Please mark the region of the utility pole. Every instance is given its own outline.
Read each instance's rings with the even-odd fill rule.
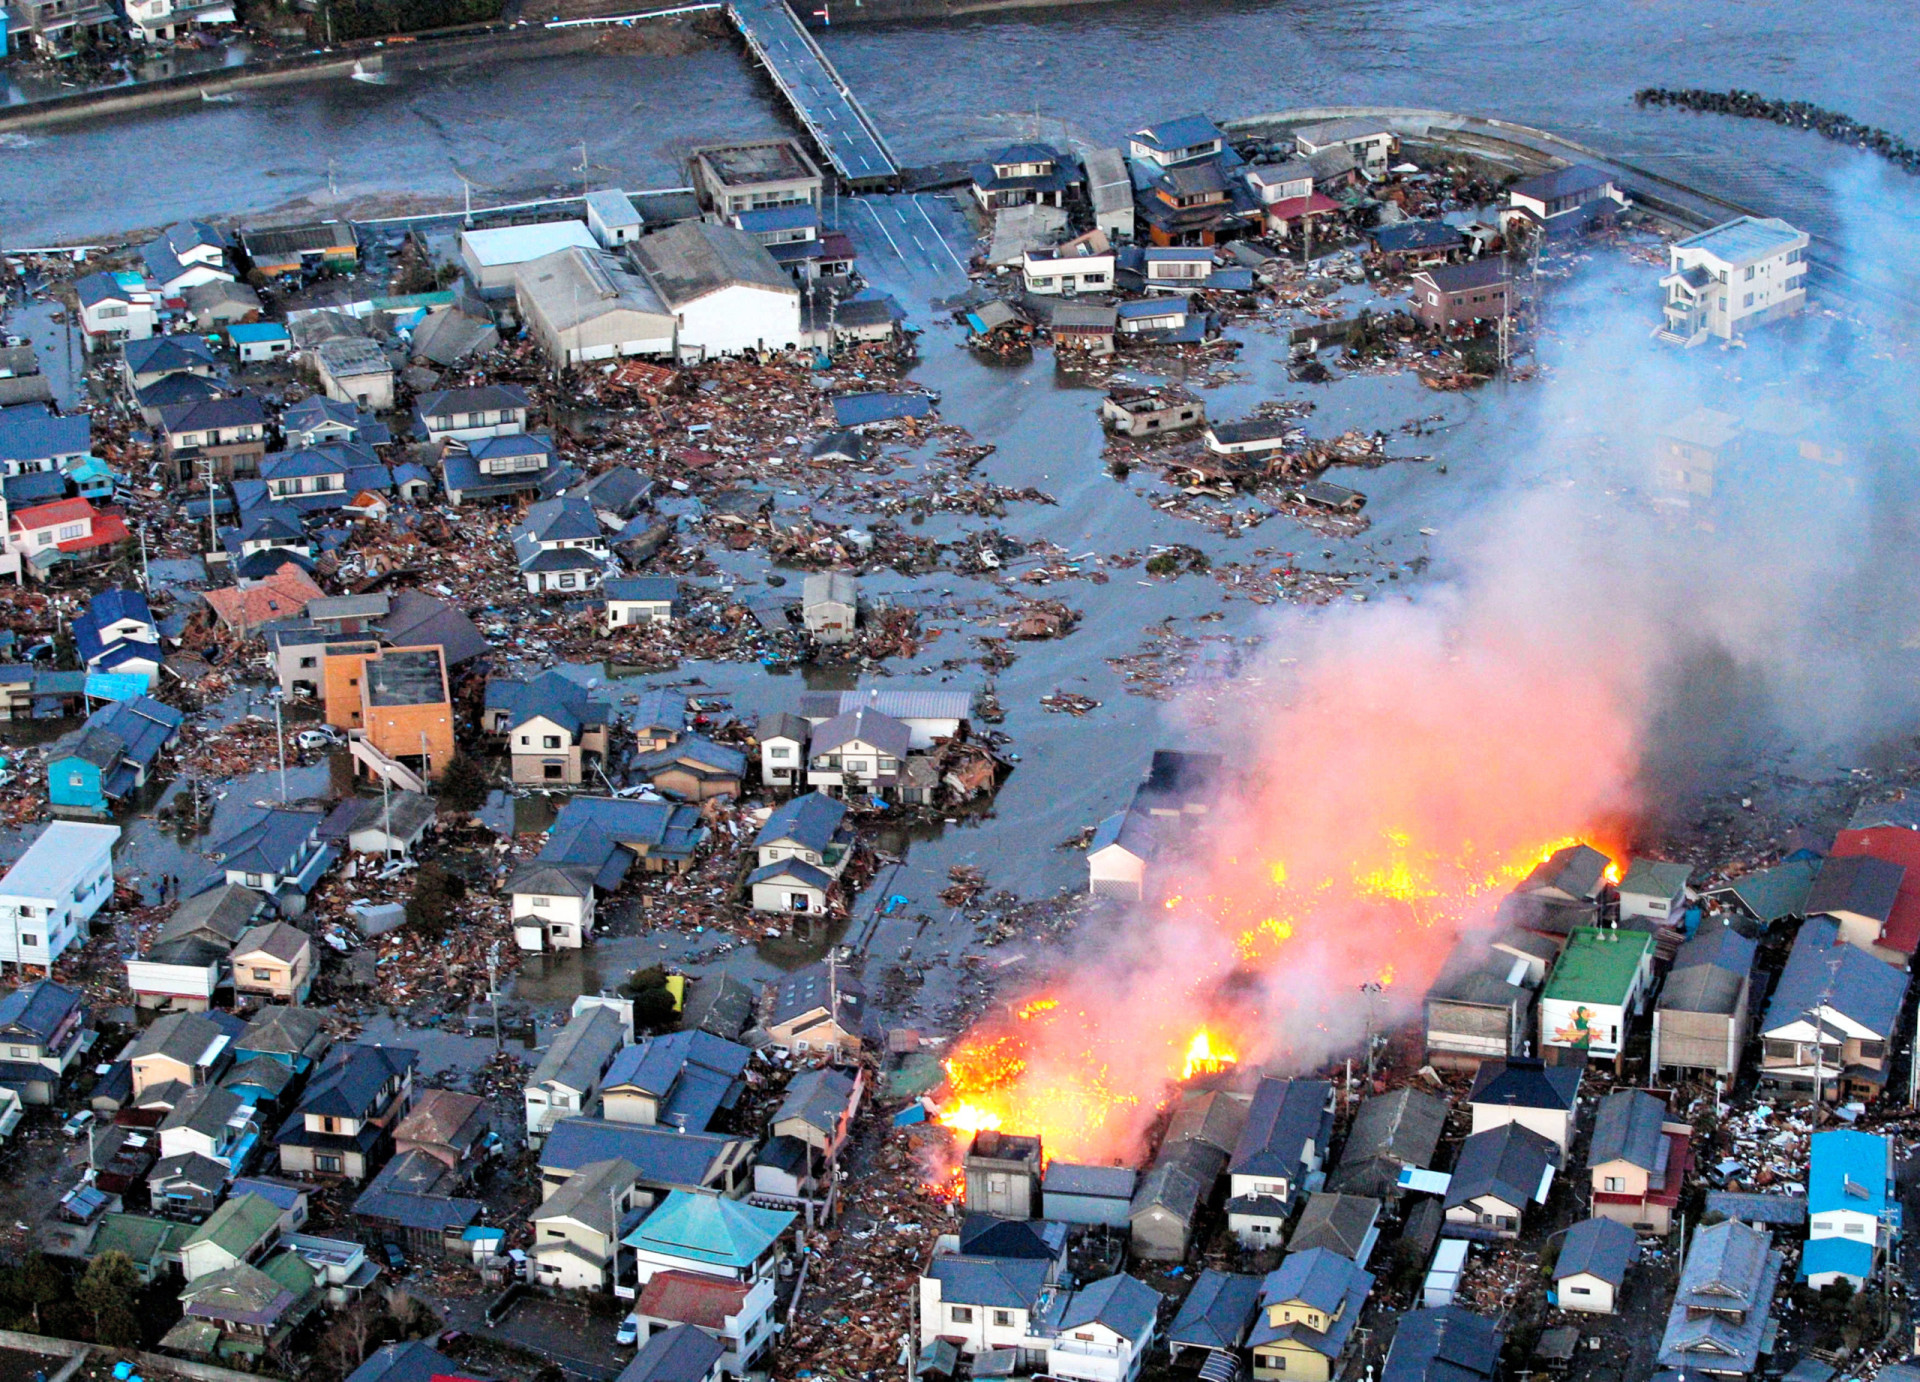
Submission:
[[[1841,959],[1837,951],[1827,966],[1827,978],[1819,996],[1819,1004],[1812,1013],[1815,1057],[1812,1121],[1813,1129],[1818,1129],[1824,1107],[1824,1045],[1822,1037],[1827,1009],[1837,977]]]
[[[1367,997],[1367,1028],[1366,1077],[1368,1089],[1372,1087],[1375,1070],[1375,999],[1382,989],[1382,985],[1376,981],[1369,981],[1361,985],[1361,990]]]
[[[498,1007],[497,969],[499,945],[496,940],[490,947],[488,957],[489,987],[489,999],[491,1008],[494,1042],[497,1057],[502,1049]]]
[[[215,484],[215,469],[213,456],[209,453],[206,458],[209,541],[209,562],[219,548],[214,490]]]
[[[150,594],[151,590],[150,571],[145,526],[144,521],[139,528],[141,555],[142,579],[142,589]]]
[[[589,192],[589,171],[588,146],[584,139],[580,145],[581,155],[581,161],[578,168],[582,175],[582,193],[583,203]]]
[[[286,771],[285,740],[282,719],[282,699],[280,688],[275,686],[272,696],[275,712],[276,742],[278,752],[281,805],[285,805],[288,799]]]

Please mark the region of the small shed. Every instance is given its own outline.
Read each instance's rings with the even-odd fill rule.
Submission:
[[[1552,1275],[1558,1306],[1563,1310],[1608,1314],[1617,1313],[1618,1298],[1628,1267],[1635,1255],[1638,1235],[1626,1225],[1608,1218],[1591,1218],[1578,1223],[1566,1232]]]
[[[1071,1224],[1098,1225],[1124,1230],[1128,1227],[1130,1208],[1137,1182],[1137,1173],[1130,1168],[1118,1166],[1099,1166],[1054,1162],[1047,1167],[1042,1186],[1044,1213],[1049,1220]]]
[[[834,571],[808,574],[803,583],[803,618],[806,629],[817,640],[824,643],[851,642],[855,635],[858,609],[858,588],[854,577],[850,573]]]
[[[1445,1238],[1438,1244],[1423,1286],[1423,1306],[1428,1309],[1439,1309],[1453,1304],[1460,1279],[1464,1271],[1470,1243],[1461,1238]]]

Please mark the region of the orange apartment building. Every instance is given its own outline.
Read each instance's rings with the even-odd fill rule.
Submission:
[[[440,779],[455,750],[453,713],[443,651],[439,645],[400,648],[384,647],[372,641],[326,644],[322,670],[325,717],[329,725],[363,737],[369,745],[430,779]]]

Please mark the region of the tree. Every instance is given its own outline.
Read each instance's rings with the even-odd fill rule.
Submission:
[[[36,1252],[29,1255],[22,1265],[6,1272],[0,1278],[0,1295],[20,1312],[19,1318],[29,1321],[33,1332],[42,1332],[42,1310],[70,1296],[70,1284],[66,1276],[42,1255]]]
[[[75,1289],[76,1299],[92,1318],[95,1336],[101,1343],[128,1344],[140,1341],[135,1306],[142,1283],[129,1255],[115,1250],[101,1253],[93,1259]],[[109,1331],[117,1337],[107,1338]]]
[[[440,800],[449,810],[457,812],[473,812],[484,805],[490,790],[490,783],[484,770],[468,755],[456,754],[448,764],[440,785]]]
[[[436,862],[427,862],[416,872],[412,893],[406,905],[406,922],[430,938],[443,935],[452,917],[453,906],[466,894],[465,882]]]
[[[632,973],[620,987],[623,995],[633,1000],[633,1017],[635,1030],[659,1031],[672,1028],[677,1024],[679,1013],[678,1006],[672,992],[668,987],[668,974],[663,965],[656,964]]]

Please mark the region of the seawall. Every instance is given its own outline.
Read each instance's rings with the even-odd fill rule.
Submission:
[[[832,25],[896,22],[927,22],[976,15],[1034,9],[1046,9],[1117,3],[1117,0],[824,0],[830,9]]]

